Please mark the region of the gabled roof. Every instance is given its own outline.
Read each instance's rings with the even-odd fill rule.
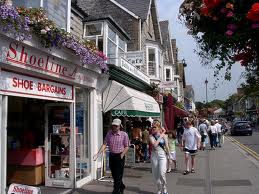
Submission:
[[[142,20],[146,20],[148,16],[149,10],[150,10],[151,0],[114,0],[117,2],[141,18]]]

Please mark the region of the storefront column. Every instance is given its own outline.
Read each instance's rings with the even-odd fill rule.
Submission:
[[[75,189],[76,185],[76,153],[76,133],[75,129],[76,129],[75,106],[75,102],[71,103],[70,104],[70,123],[71,133],[72,138],[70,139],[72,140],[71,145],[70,153],[72,154],[71,158],[72,158],[71,169],[72,173],[73,171],[71,179],[73,180],[73,186]],[[75,93],[75,89],[73,89],[74,91],[74,95]]]
[[[9,97],[0,95],[0,141],[0,158],[1,156],[0,165],[0,193],[6,193],[5,188],[6,190],[6,173],[7,165],[6,167],[7,155],[7,106],[8,98]]]
[[[97,98],[97,94],[96,90],[91,90],[90,95],[90,130],[91,128],[90,135],[90,143],[91,147],[90,150],[90,155],[89,155],[91,163],[91,174],[93,179],[96,179],[97,164],[98,163],[93,161],[93,157],[96,152],[97,154],[98,148],[98,140],[97,142],[98,137],[98,133],[97,129],[98,123],[98,119]]]

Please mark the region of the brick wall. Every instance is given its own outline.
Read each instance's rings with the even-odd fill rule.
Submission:
[[[82,17],[77,14],[76,12],[72,11],[71,14],[71,34],[72,34],[77,37],[80,38],[84,37],[83,36],[83,26]]]

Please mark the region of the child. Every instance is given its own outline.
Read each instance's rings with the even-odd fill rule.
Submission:
[[[174,164],[174,166],[173,170],[175,171],[177,169],[176,158],[176,135],[175,131],[169,131],[168,134],[168,139],[169,151],[170,151],[167,164],[168,165],[167,172],[168,173],[172,171],[172,163]],[[172,162],[170,161],[174,161]]]
[[[190,169],[189,166],[190,160],[189,156],[191,156],[191,173],[195,173],[194,167],[195,165],[195,155],[200,146],[201,138],[201,137],[198,131],[194,126],[193,128],[193,122],[192,120],[188,120],[186,123],[186,127],[182,138],[182,146],[183,150],[185,153],[185,159],[186,169],[183,174],[186,175],[190,173]]]

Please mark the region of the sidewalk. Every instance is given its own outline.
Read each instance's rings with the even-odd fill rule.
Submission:
[[[213,150],[199,151],[197,158],[196,174],[182,175],[182,171],[184,170],[183,153],[177,150],[178,166],[179,171],[167,175],[168,186],[169,194],[259,194],[259,162],[252,159],[243,151],[225,137],[224,147]],[[126,186],[125,194],[152,194],[156,191],[151,172],[151,167],[150,163],[141,164],[136,164],[135,168],[125,168],[124,182]],[[71,194],[81,194],[85,193],[92,194],[107,194],[112,192],[112,183],[95,181],[90,184],[83,186],[84,187],[68,193]]]

